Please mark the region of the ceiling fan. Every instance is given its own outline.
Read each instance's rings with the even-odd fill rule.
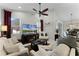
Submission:
[[[34,10],[38,15],[39,13],[39,17],[41,17],[41,15],[48,16],[48,14],[44,13],[48,11],[48,8],[45,9],[41,11],[41,3],[39,3],[39,10],[35,10],[37,9],[33,8],[33,12]]]

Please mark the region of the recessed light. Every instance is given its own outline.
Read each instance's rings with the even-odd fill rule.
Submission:
[[[22,8],[20,5],[18,8]]]

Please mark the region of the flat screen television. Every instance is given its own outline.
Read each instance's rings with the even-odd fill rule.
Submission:
[[[37,25],[35,24],[23,24],[22,27],[22,31],[25,32],[36,31],[37,29]]]

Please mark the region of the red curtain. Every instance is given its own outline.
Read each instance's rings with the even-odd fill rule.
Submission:
[[[4,10],[4,25],[7,25],[7,32],[4,33],[4,36],[5,34],[7,38],[10,38],[11,36],[11,12],[6,10]]]

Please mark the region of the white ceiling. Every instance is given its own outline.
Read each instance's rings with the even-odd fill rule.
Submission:
[[[39,7],[38,3],[0,3],[0,7],[14,10],[27,11],[33,12],[32,11],[33,8],[39,9]],[[77,3],[42,3],[42,9],[49,8],[51,10],[54,8],[59,8],[60,9],[64,8],[69,9],[79,9],[79,4]],[[17,7],[19,6],[23,7],[20,9]]]
[[[39,8],[39,4],[37,3],[0,3],[0,7],[13,10],[17,10],[24,11],[33,12],[32,8],[33,9],[34,8],[38,10]],[[44,9],[47,8],[51,9],[55,6],[54,4],[42,4],[42,7],[40,8]],[[21,6],[23,8],[20,9],[17,7]],[[51,8],[51,7],[52,7],[52,8]]]
[[[69,3],[63,4],[65,3],[61,4],[61,3],[57,5],[56,4],[55,11],[59,20],[67,21],[71,20],[75,20],[75,21],[79,20],[79,3],[71,3],[67,4]],[[70,15],[72,12],[72,16]]]
[[[49,8],[49,9],[51,12],[54,8],[57,14],[57,17],[59,17],[59,19],[64,20],[70,20],[70,13],[74,14],[72,15],[72,19],[79,19],[79,3],[42,3],[42,9]],[[34,8],[38,10],[39,8],[39,4],[37,3],[0,3],[0,7],[7,9],[13,10],[24,11],[29,12],[33,12],[32,8],[33,9]],[[21,6],[23,8],[20,9],[17,7]]]

